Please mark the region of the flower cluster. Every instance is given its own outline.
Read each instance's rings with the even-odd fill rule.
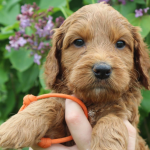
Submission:
[[[18,19],[20,23],[20,30],[14,34],[16,35],[9,38],[9,45],[6,46],[6,48],[9,52],[11,49],[12,48],[16,50],[19,50],[20,47],[23,47],[27,49],[31,50],[31,55],[35,56],[34,57],[34,62],[40,65],[41,61],[39,60],[46,55],[48,51],[51,47],[51,38],[53,33],[52,30],[53,28],[57,28],[58,27],[63,23],[64,19],[65,18],[60,17],[56,18],[55,22],[53,22],[53,17],[48,14],[54,10],[50,7],[47,11],[39,13],[39,7],[38,7],[35,2],[33,5],[26,4],[21,7],[21,15],[20,13],[17,17],[17,21]],[[31,32],[30,34],[26,34],[27,27],[28,28],[30,28]]]
[[[112,0],[98,0],[98,3],[103,2],[108,3]],[[126,4],[126,0],[118,0],[118,2],[121,2],[124,6]],[[129,0],[132,1],[134,0]]]
[[[144,15],[143,14],[148,12],[149,8],[148,6],[147,8],[143,9],[136,9],[135,12],[135,17],[139,17]]]
[[[103,2],[107,3],[111,0],[98,0],[98,3]]]

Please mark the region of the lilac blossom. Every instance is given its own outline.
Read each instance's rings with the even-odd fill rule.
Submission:
[[[24,29],[25,28],[31,25],[30,20],[27,16],[21,15],[20,16],[20,27]]]
[[[10,37],[10,39],[9,43],[11,47],[17,50],[20,49],[18,48],[23,46],[28,42],[22,37],[18,37],[18,35],[14,36],[16,37]]]
[[[47,20],[48,18],[48,21],[45,27],[44,28],[45,32],[47,29],[47,31],[51,31],[54,25],[53,26],[52,18],[53,20],[52,16],[48,16]]]
[[[9,53],[11,50],[11,46],[10,45],[6,45],[5,49],[6,47],[6,51],[7,49]]]
[[[143,9],[146,14],[149,9],[149,7],[146,7],[148,8]]]
[[[124,6],[126,4],[126,0],[118,0],[118,2],[121,2]]]
[[[18,41],[17,42],[19,46],[23,47],[27,42],[23,37],[19,37]]]
[[[28,5],[26,4],[22,6],[21,7],[21,13],[23,14],[27,14],[31,16],[33,13],[33,7],[30,6],[32,5]]]
[[[38,64],[39,66],[40,64],[40,62],[41,56],[37,54],[34,54],[34,62]]]
[[[27,41],[29,43],[32,45],[34,42],[31,38],[28,38]]]
[[[135,17],[138,17],[143,16],[143,10],[141,9],[138,10],[137,8],[135,11]]]
[[[42,42],[41,41],[38,47],[38,50],[40,50],[44,48],[44,43]]]
[[[64,21],[64,18],[60,16],[61,17],[56,18],[55,23],[56,21],[56,27],[57,27],[61,26]]]
[[[50,31],[52,30],[54,25],[52,21],[52,17],[50,16],[48,16],[48,20],[47,24],[42,28],[44,29],[40,28],[40,25],[38,24],[35,25],[36,30],[38,31],[35,33],[39,35],[39,37],[44,37],[48,35],[50,35]],[[40,20],[39,19],[39,21],[40,21]]]
[[[27,4],[21,7],[21,15],[20,13],[17,17],[17,21],[18,19],[20,23],[20,28],[18,32],[16,32],[15,36],[13,36],[9,38],[9,43],[6,47],[6,50],[10,51],[11,49],[12,48],[16,50],[19,50],[20,47],[24,47],[26,49],[31,51],[30,55],[34,57],[34,62],[39,65],[41,64],[41,60],[43,56],[44,58],[51,47],[51,40],[53,32],[51,32],[54,27],[59,27],[62,23],[64,20],[64,18],[60,17],[57,18],[55,23],[53,23],[53,17],[48,15],[50,11],[54,8],[50,7],[47,11],[39,12],[38,13],[39,8],[36,4],[35,2],[33,5],[27,5]],[[32,30],[32,34],[28,35],[27,33],[26,35],[26,27],[28,27]],[[32,28],[35,27],[35,29]],[[47,41],[46,42],[46,43],[43,42]]]
[[[99,0],[98,3],[103,2],[109,3],[108,2],[110,1],[108,0]]]

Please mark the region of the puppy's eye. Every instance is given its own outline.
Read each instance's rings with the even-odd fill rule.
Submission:
[[[118,42],[117,40],[116,46],[119,50],[120,49],[124,48],[126,44],[125,43],[124,41],[120,40]]]
[[[73,42],[75,46],[80,47],[84,46],[85,44],[84,40],[80,39],[77,39]]]

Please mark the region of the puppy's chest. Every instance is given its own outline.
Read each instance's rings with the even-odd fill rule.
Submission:
[[[123,109],[122,108],[119,104],[115,104],[111,105],[94,105],[87,107],[88,109],[88,117],[89,121],[93,128],[94,126],[100,118],[101,118],[109,114],[113,114],[121,118],[128,118],[127,115],[127,111]]]

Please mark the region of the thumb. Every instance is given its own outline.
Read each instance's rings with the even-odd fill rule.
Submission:
[[[124,124],[126,125],[128,132],[129,137],[128,140],[128,149],[126,150],[135,150],[136,136],[136,130],[131,124],[128,120],[124,120]]]

